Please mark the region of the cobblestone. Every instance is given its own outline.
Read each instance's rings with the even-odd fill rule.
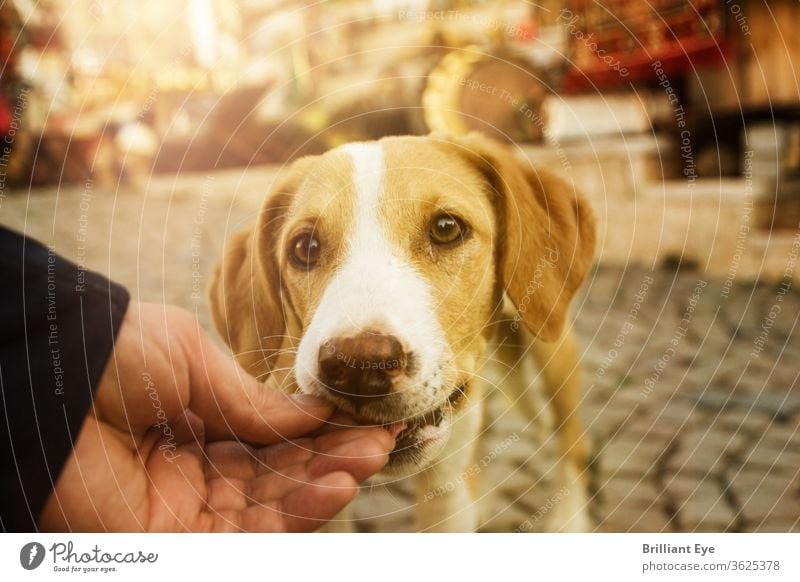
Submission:
[[[655,471],[659,457],[664,451],[662,443],[651,439],[643,439],[624,431],[599,453],[601,475],[611,477],[621,468],[628,471],[643,475]]]
[[[596,530],[608,532],[669,532],[674,531],[675,524],[663,506],[659,504],[655,504],[642,507],[623,505],[604,511]]]
[[[619,505],[626,506],[630,505],[640,507],[649,505],[653,500],[657,500],[661,494],[651,480],[638,476],[638,472],[633,471],[634,475],[626,474],[605,482],[603,486],[598,492],[600,502],[607,508],[614,508]]]
[[[793,473],[800,467],[800,452],[787,450],[783,445],[778,445],[762,440],[746,455],[746,463],[751,466],[764,470],[786,470]]]
[[[773,497],[762,494],[757,491],[752,497],[745,498],[741,500],[741,507],[739,510],[744,518],[748,523],[756,525],[768,519],[774,515],[778,515],[783,518],[787,517],[800,515],[800,503],[796,498],[785,495],[777,497]]]
[[[718,484],[709,480],[700,482],[680,500],[677,509],[681,529],[685,531],[725,531],[734,521],[734,511],[721,494],[721,489]]]
[[[761,411],[747,408],[736,407],[731,409],[725,409],[720,413],[717,421],[717,425],[723,428],[743,428],[751,434],[756,434],[761,433],[773,424],[770,417]]]
[[[772,446],[780,448],[785,447],[789,451],[793,452],[800,451],[800,424],[782,424],[774,423],[765,434],[765,441]]]

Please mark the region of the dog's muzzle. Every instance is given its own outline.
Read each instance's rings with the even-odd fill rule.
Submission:
[[[324,342],[318,353],[318,379],[334,402],[338,403],[362,423],[388,426],[401,421],[405,426],[397,436],[395,449],[391,452],[388,468],[414,465],[426,460],[425,451],[431,443],[441,440],[448,430],[448,422],[465,396],[466,388],[462,383],[455,387],[435,406],[421,413],[403,415],[403,398],[409,396],[399,389],[415,373],[417,365],[413,355],[404,350],[403,345],[395,336],[374,331],[365,331],[353,336],[332,338]]]

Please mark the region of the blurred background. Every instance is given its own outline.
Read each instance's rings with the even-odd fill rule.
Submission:
[[[597,264],[574,310],[584,352],[585,393],[581,410],[592,446],[591,511],[599,531],[800,531],[800,341],[796,328],[800,306],[797,260],[800,255],[800,38],[800,4],[789,0],[507,1],[384,0],[295,1],[283,0],[0,0],[0,222],[39,238],[78,263],[126,283],[135,299],[173,303],[190,308],[210,330],[204,289],[227,236],[251,223],[271,182],[287,161],[350,141],[443,130],[458,134],[477,129],[512,145],[518,155],[559,171],[585,191],[601,223]],[[485,447],[503,449],[482,472],[485,531],[543,531],[549,514],[565,493],[557,489],[552,464],[555,452],[546,407],[533,423],[519,417],[499,386],[488,403],[496,421],[486,425]],[[409,530],[415,503],[408,484],[369,489],[358,500],[357,529]]]

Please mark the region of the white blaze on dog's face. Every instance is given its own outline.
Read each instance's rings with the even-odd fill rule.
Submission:
[[[300,391],[324,395],[365,423],[407,422],[408,428],[401,434],[389,467],[397,472],[431,460],[447,439],[455,410],[464,405],[469,378],[474,374],[485,346],[482,331],[490,316],[496,284],[494,253],[495,212],[487,191],[487,181],[467,162],[432,143],[415,138],[391,138],[376,142],[348,145],[321,156],[308,165],[282,224],[278,247],[284,299],[299,321],[302,329],[294,370]]]

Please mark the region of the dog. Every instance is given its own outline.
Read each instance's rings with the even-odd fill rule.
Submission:
[[[589,527],[585,478],[586,452],[577,410],[580,394],[578,349],[568,320],[570,303],[592,266],[595,246],[595,218],[585,199],[562,177],[518,159],[512,150],[477,133],[459,137],[436,133],[425,136],[400,136],[341,146],[324,154],[298,159],[282,174],[265,200],[254,227],[231,237],[209,287],[213,323],[245,370],[259,378],[273,377],[284,389],[323,396],[359,421],[370,424],[406,423],[380,479],[414,476],[417,495],[417,528],[421,531],[474,531],[480,522],[471,482],[458,478],[472,463],[482,424],[482,403],[491,364],[505,364],[499,387],[528,414],[533,414],[530,394],[536,362],[552,407],[561,455],[560,478],[572,494],[559,504],[556,529],[579,531]],[[500,336],[504,338],[489,357],[487,347]],[[447,491],[430,500],[429,491]]]

